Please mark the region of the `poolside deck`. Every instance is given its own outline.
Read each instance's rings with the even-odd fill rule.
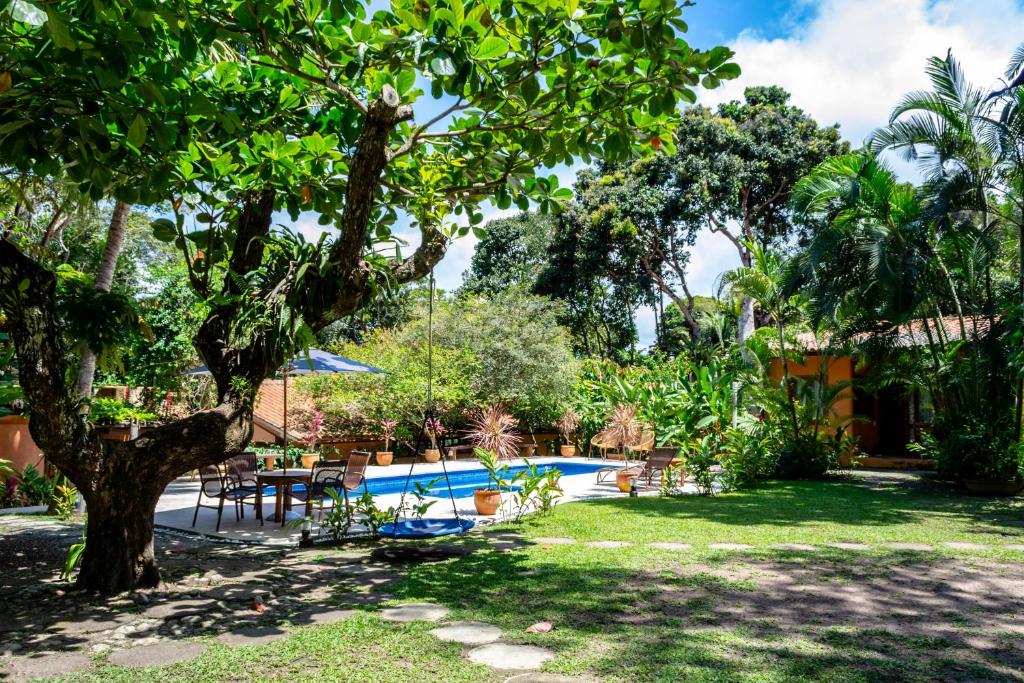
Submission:
[[[190,533],[197,533],[227,540],[272,545],[296,545],[301,535],[300,530],[267,521],[262,527],[254,517],[251,505],[247,506],[245,519],[236,522],[233,505],[226,503],[219,533],[216,529],[216,511],[208,508],[200,508],[196,528],[191,527],[200,485],[199,481],[185,477],[177,480],[167,487],[156,508],[155,521],[158,526]],[[575,475],[564,475],[561,479],[564,495],[559,502],[605,497],[624,496],[615,485],[614,478],[597,485],[593,472]],[[472,496],[454,499],[459,516],[474,520],[479,524],[489,524],[500,519],[496,517],[478,517]],[[367,478],[406,476],[409,466],[397,464],[388,467],[368,466]],[[577,462],[596,465],[604,461],[585,458],[540,457],[529,459],[533,464]],[[425,517],[449,517],[453,515],[451,499],[439,498]],[[433,464],[416,463],[414,475],[439,475],[443,472],[441,463]],[[470,470],[480,470],[480,464],[475,461],[446,462],[449,473]],[[400,494],[375,495],[376,504],[380,507],[399,505]],[[265,519],[273,514],[274,500],[268,497],[264,500],[263,511]],[[641,487],[642,495],[655,495],[658,489],[654,487]],[[296,501],[295,510],[301,510],[301,504]],[[608,465],[623,465],[619,460]],[[512,466],[522,461],[511,461]]]

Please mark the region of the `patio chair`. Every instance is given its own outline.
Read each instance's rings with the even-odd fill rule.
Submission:
[[[638,479],[645,478],[649,487],[652,483],[656,473],[660,479],[663,472],[671,466],[678,454],[678,448],[674,447],[658,447],[653,449],[647,460],[643,464],[628,468],[626,469],[631,472],[635,472]]]
[[[200,468],[199,473],[201,485],[193,520],[192,527],[196,526],[200,507],[217,510],[216,532],[219,531],[225,500],[231,500],[235,506],[236,522],[244,517],[244,503],[252,497],[257,518],[263,526],[262,503],[263,487],[259,487],[256,477],[256,463],[254,453],[243,453],[229,458],[219,465],[211,465]],[[217,500],[217,505],[202,504],[203,496]]]
[[[611,476],[621,472],[628,472],[640,479],[646,479],[648,486],[652,483],[655,473],[659,474],[669,467],[677,455],[678,449],[674,447],[657,447],[652,449],[651,453],[646,461],[640,464],[628,467],[608,467],[597,470],[597,483],[601,483]]]
[[[317,519],[322,519],[325,502],[334,500],[326,493],[329,488],[340,492],[344,491],[343,481],[346,468],[346,462],[342,460],[316,462],[312,469],[311,478],[309,486],[293,490],[291,496],[295,499],[305,502],[308,508],[314,502],[318,504]]]
[[[619,446],[619,443],[611,438],[606,430],[602,430],[593,436],[591,440],[591,454],[595,447],[599,450],[601,457],[605,459],[625,459],[625,455],[621,453],[608,453],[612,450]]]
[[[655,439],[655,434],[653,430],[643,430],[637,443],[626,447],[626,450],[632,460],[640,460],[651,453],[654,447]]]

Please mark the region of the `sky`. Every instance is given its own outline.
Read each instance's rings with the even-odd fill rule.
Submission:
[[[690,30],[685,37],[692,46],[706,49],[722,43],[734,49],[744,75],[719,89],[699,92],[699,103],[710,106],[741,97],[745,86],[780,85],[792,93],[792,103],[808,112],[822,125],[839,123],[842,136],[857,147],[876,128],[886,123],[890,111],[907,91],[928,88],[924,70],[926,58],[953,50],[971,81],[980,86],[996,86],[1014,48],[1024,40],[1024,0],[739,0],[700,0],[682,12]],[[735,249],[724,237],[707,233],[697,239],[688,273],[691,289],[698,294],[713,294],[719,274],[738,265]],[[476,240],[469,237],[455,241],[435,271],[439,286],[450,290],[458,287],[471,258]],[[637,319],[642,347],[653,340],[653,311],[640,310]],[[321,232],[314,219],[301,218],[296,226],[310,238]],[[557,174],[562,185],[571,185],[577,168],[561,167],[550,171]],[[484,211],[489,220],[508,213],[491,207]],[[403,234],[413,247],[419,239],[412,231]],[[896,167],[907,176],[913,171]]]

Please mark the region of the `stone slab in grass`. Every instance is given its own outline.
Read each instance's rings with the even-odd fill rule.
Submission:
[[[54,653],[47,654],[12,658],[4,670],[4,681],[28,681],[36,679],[54,677],[81,671],[90,667],[92,663],[88,656],[78,653]]]
[[[266,598],[271,592],[268,588],[244,584],[225,584],[211,589],[204,592],[203,596],[209,599],[232,602],[242,602],[251,600],[257,596]]]
[[[156,603],[149,606],[142,612],[143,616],[150,619],[175,619],[185,616],[205,613],[216,608],[216,601],[211,599],[185,599]]]
[[[380,603],[394,599],[395,595],[384,592],[374,592],[372,593],[343,593],[336,596],[336,601],[347,606],[371,606],[380,604]]]
[[[110,655],[108,660],[111,664],[122,667],[165,666],[193,660],[205,652],[209,646],[201,643],[165,641],[158,643],[130,648],[114,652]]]
[[[383,620],[395,622],[427,621],[436,622],[446,617],[449,612],[447,607],[431,603],[413,603],[390,608],[381,609],[380,616]]]
[[[1024,544],[1008,544],[1001,547],[1005,550],[1024,552]]]
[[[455,622],[433,629],[430,633],[439,639],[445,641],[456,642],[468,645],[478,645],[493,642],[501,638],[502,634],[501,629],[493,625],[481,622]]]
[[[737,543],[713,543],[709,544],[709,548],[716,550],[745,551],[753,549],[752,545]]]
[[[609,548],[607,549],[630,547],[630,542],[606,540],[607,541],[592,541],[587,543],[588,546],[598,548]]]
[[[885,544],[887,548],[895,550],[924,551],[935,551],[934,547],[930,545],[921,543],[903,542],[893,542]]]
[[[688,543],[666,542],[656,542],[648,544],[650,547],[663,550],[674,551],[688,550],[692,549],[692,545]]]
[[[771,547],[778,549],[797,551],[813,551],[818,550],[816,546],[810,544],[796,543],[783,543],[779,544],[775,544]]]
[[[280,628],[271,626],[259,626],[257,627],[249,627],[222,634],[215,639],[219,642],[234,647],[259,646],[285,639],[290,635]]]
[[[87,614],[80,617],[59,622],[52,626],[48,631],[55,632],[65,635],[75,635],[96,633],[116,628],[127,623],[132,619],[132,615],[122,613],[118,614],[106,613],[102,614]]]
[[[554,653],[549,650],[537,646],[500,643],[491,643],[473,649],[468,653],[468,657],[471,661],[489,666],[496,669],[509,670],[532,670],[541,668],[546,661],[555,657]]]
[[[944,546],[951,549],[962,550],[987,550],[989,546],[982,544],[966,542],[943,542]]]
[[[289,619],[292,623],[298,625],[321,624],[329,624],[344,620],[357,614],[356,610],[340,609],[325,607],[315,607],[317,608],[308,609],[290,616]]]
[[[584,679],[571,677],[560,674],[540,672],[530,672],[515,675],[509,678],[505,679],[504,683],[588,683],[593,679]]]
[[[866,550],[870,547],[866,544],[857,542],[836,542],[828,544],[831,547],[844,550]]]
[[[540,537],[532,539],[535,544],[547,544],[552,545],[576,543],[576,539],[561,537]]]

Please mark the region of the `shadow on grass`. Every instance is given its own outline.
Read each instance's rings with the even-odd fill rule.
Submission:
[[[614,516],[621,512],[648,517],[667,517],[682,520],[691,519],[738,526],[796,526],[809,523],[824,523],[881,526],[921,522],[937,515],[958,518],[968,525],[984,531],[1024,537],[1024,500],[1013,498],[982,498],[960,494],[949,484],[913,475],[899,478],[862,479],[866,475],[860,474],[853,478],[822,481],[771,481],[753,489],[711,497],[688,495],[671,498],[655,497],[628,498],[622,497],[589,500],[582,504],[599,514]]]
[[[649,568],[638,571],[601,563],[593,552],[566,547],[494,552],[484,550],[440,565],[421,565],[393,590],[400,599],[441,602],[456,610],[456,617],[491,622],[505,629],[506,638],[550,647],[562,655],[552,666],[556,671],[620,680],[736,680],[747,677],[774,680],[1011,680],[1024,663],[1015,616],[1021,605],[1024,578],[997,572],[972,572],[956,561],[911,553],[864,557],[848,553],[790,553],[785,561],[742,557],[714,567],[653,558]],[[552,621],[556,629],[545,635],[526,635],[525,628],[538,621]]]

